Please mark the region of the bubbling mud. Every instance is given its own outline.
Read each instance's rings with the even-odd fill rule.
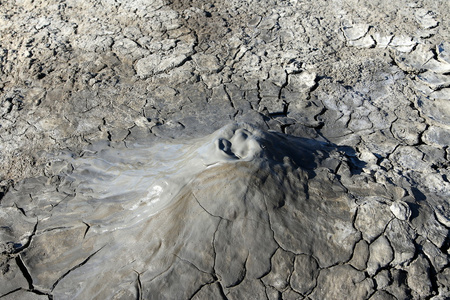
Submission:
[[[225,127],[206,137],[189,141],[169,142],[161,142],[149,147],[139,147],[119,149],[110,148],[86,153],[81,157],[75,158],[68,158],[74,170],[67,178],[76,186],[77,199],[71,202],[88,203],[91,207],[83,216],[83,221],[92,225],[97,225],[104,230],[118,229],[131,226],[157,213],[172,203],[183,187],[187,185],[201,172],[218,164],[242,161],[248,161],[264,158],[263,145],[266,134],[247,124],[234,124]],[[132,214],[132,218],[126,217],[126,214]]]

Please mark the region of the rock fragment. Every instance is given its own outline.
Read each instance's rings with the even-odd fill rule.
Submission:
[[[349,46],[360,48],[369,48],[375,46],[375,41],[371,35],[367,34],[369,29],[369,25],[363,23],[357,24],[350,23],[341,27],[342,32],[343,32]]]
[[[348,40],[353,41],[360,39],[365,36],[368,31],[369,27],[369,25],[361,23],[359,24],[351,24],[342,27],[342,32],[343,30],[344,35]]]
[[[394,36],[389,44],[389,46],[393,48],[398,51],[408,53],[412,51],[416,45],[417,44],[412,37],[408,36],[401,35],[399,36]]]
[[[287,88],[289,88],[294,91],[304,92],[308,92],[310,89],[316,85],[316,79],[317,75],[315,72],[307,71],[302,71],[304,72],[291,74],[288,77],[288,83]]]
[[[394,253],[387,238],[383,235],[382,235],[370,244],[369,248],[370,254],[369,259],[367,265],[367,270],[368,274],[372,276],[376,274],[380,268],[387,266],[393,259]]]
[[[438,26],[438,22],[435,18],[435,13],[432,12],[422,8],[419,8],[415,13],[415,18],[422,28],[427,29],[434,28],[434,27]]]
[[[391,212],[395,215],[394,216],[400,220],[404,221],[409,219],[411,215],[411,211],[408,204],[406,202],[402,201],[395,201],[390,207]]]

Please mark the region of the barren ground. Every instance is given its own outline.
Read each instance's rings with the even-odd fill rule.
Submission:
[[[253,202],[231,217],[225,214],[226,207],[209,207],[203,201],[212,195],[196,194],[209,174],[199,175],[186,193],[186,210],[199,213],[199,220],[187,219],[191,232],[182,227],[157,233],[158,238],[171,240],[161,247],[178,255],[173,261],[146,253],[129,254],[144,261],[138,266],[123,260],[123,277],[109,281],[112,289],[100,292],[96,297],[137,298],[247,298],[253,294],[258,299],[340,299],[351,294],[355,299],[448,299],[450,282],[449,260],[450,192],[450,5],[448,1],[324,1],[196,1],[135,0],[37,1],[1,1],[0,7],[0,237],[2,254],[0,280],[0,299],[59,299],[76,298],[73,288],[80,281],[82,271],[111,258],[102,250],[112,240],[86,234],[93,225],[86,218],[64,225],[53,209],[56,199],[77,195],[77,186],[65,186],[64,177],[73,171],[48,165],[49,154],[64,150],[74,157],[97,142],[106,141],[108,149],[128,149],[145,140],[189,144],[191,139],[204,137],[230,123],[248,122],[263,132],[273,131],[280,134],[263,138],[274,142],[283,137],[302,146],[297,155],[282,147],[274,152],[287,151],[294,164],[273,158],[268,168],[286,180],[278,186],[267,178],[263,202]],[[263,176],[251,167],[227,169],[226,163],[222,172],[239,176],[247,172],[261,185]],[[287,202],[282,205],[271,198],[268,186],[285,191]],[[172,215],[155,217],[148,225],[157,227],[183,213],[174,209]],[[94,298],[99,286],[83,287],[83,299]],[[305,207],[291,199],[296,192],[313,202]],[[303,153],[315,162],[315,169],[295,159]],[[189,237],[198,242],[196,248],[179,246]],[[85,244],[89,247],[72,255],[68,249]],[[250,214],[264,227],[246,223]],[[66,248],[48,244],[71,240]],[[230,194],[243,192],[238,181]],[[262,244],[250,242],[253,235],[267,242]],[[43,248],[54,254],[46,262]],[[58,266],[55,260],[66,255],[65,263]],[[126,247],[107,253],[129,253]],[[345,235],[345,241],[336,242],[338,232]],[[144,237],[152,237],[150,232],[139,231]],[[160,264],[160,273],[149,268]],[[209,192],[225,189],[219,184]],[[339,206],[335,211],[322,203]],[[125,238],[111,233],[110,239]],[[258,195],[249,184],[250,195]],[[156,249],[157,244],[139,246]],[[117,272],[113,267],[104,268],[111,273]],[[232,134],[223,138],[234,141]]]

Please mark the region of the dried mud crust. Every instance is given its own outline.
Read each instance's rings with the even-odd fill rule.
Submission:
[[[348,162],[326,166],[344,187],[357,196],[379,195],[379,184],[393,186],[388,198],[358,201],[353,227],[363,235],[350,261],[316,271],[317,257],[305,253],[292,253],[278,248],[271,260],[272,270],[284,270],[283,281],[274,275],[270,284],[264,277],[240,282],[239,286],[267,298],[325,297],[319,291],[342,285],[361,292],[361,298],[389,299],[445,297],[448,287],[448,270],[449,184],[450,94],[448,1],[333,1],[230,1],[224,2],[182,1],[17,1],[1,3],[0,9],[2,38],[0,45],[0,198],[9,197],[17,191],[28,200],[34,186],[39,191],[48,179],[43,152],[64,149],[76,154],[96,141],[108,140],[112,147],[133,145],[137,140],[158,138],[183,139],[205,136],[231,122],[247,121],[262,129],[323,142],[342,148]],[[7,284],[1,284],[1,295],[23,299],[29,291],[36,297],[52,297],[49,291],[36,288],[20,251],[33,245],[37,222],[15,207],[6,207],[2,198],[2,209],[6,224],[14,224],[27,232],[22,236],[2,232],[2,239],[21,244],[18,251],[10,242],[5,247],[2,268]],[[241,294],[224,290],[217,277],[205,277],[203,286],[191,294],[200,299],[215,295],[239,298]],[[82,239],[89,226],[81,223],[72,234]],[[138,295],[145,293],[142,274],[136,271]],[[80,259],[74,267],[85,264],[96,249]],[[374,225],[364,224],[365,216],[377,215]],[[308,283],[291,282],[308,273]],[[232,229],[230,224],[221,220],[218,228]],[[344,272],[350,277],[333,277]],[[25,219],[15,222],[15,215]],[[384,253],[383,258],[370,253]],[[356,281],[362,285],[350,287]]]

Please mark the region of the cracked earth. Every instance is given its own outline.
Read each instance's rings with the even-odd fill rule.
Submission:
[[[131,0],[45,1],[20,0],[0,3],[0,299],[448,299],[450,291],[449,249],[450,197],[450,40],[449,1],[268,1]]]

